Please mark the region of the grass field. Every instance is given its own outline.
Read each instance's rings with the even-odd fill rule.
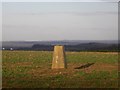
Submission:
[[[3,68],[3,72],[2,70],[3,78],[3,88],[117,88],[118,86],[118,53],[116,52],[66,52],[67,68],[68,69],[53,70],[51,69],[52,59],[53,52],[43,51],[4,51],[2,52]],[[83,67],[83,68],[78,69],[74,69],[77,67],[81,67],[82,65]],[[86,65],[90,64],[89,66]],[[88,67],[85,67],[83,66],[87,66]]]

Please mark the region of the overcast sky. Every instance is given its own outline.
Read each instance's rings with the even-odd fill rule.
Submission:
[[[12,3],[4,2],[2,7],[2,11],[3,17],[2,16],[3,22],[2,21],[3,28],[3,32],[2,33],[3,37],[3,41],[34,41],[53,40],[117,40],[118,36],[118,9],[117,3],[98,3],[92,2],[87,3],[77,2],[25,2],[18,3],[10,2]],[[96,0],[99,1],[103,1],[101,0]]]

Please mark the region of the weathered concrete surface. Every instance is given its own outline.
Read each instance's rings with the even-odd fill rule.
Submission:
[[[52,65],[52,69],[58,69],[63,68],[67,68],[67,65],[65,57],[65,53],[64,46],[56,45],[58,46],[54,46],[53,58]]]

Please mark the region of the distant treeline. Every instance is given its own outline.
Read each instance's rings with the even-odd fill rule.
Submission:
[[[114,51],[112,52],[117,51],[119,51],[120,49],[118,46],[120,45],[116,44],[111,44],[97,43],[85,43],[85,44],[71,45],[63,45],[65,46],[65,50],[68,51],[100,51],[104,52],[103,51],[105,52],[110,51]],[[20,48],[22,47],[17,48],[13,47],[13,50],[27,50],[42,51],[53,51],[54,47],[54,45],[45,45],[35,44],[31,47],[24,47]],[[7,51],[7,48],[6,49]],[[8,49],[9,51],[9,48]]]

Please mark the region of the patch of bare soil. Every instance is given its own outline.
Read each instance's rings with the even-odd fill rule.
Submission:
[[[30,66],[34,63],[30,62],[22,62],[20,63],[16,63],[13,65],[18,66]]]
[[[80,69],[80,70],[84,70],[85,72],[90,73],[93,71],[110,71],[110,72],[114,70],[118,70],[118,65],[116,63],[115,65],[111,64],[99,63],[95,63],[91,65],[91,66]],[[82,66],[86,65],[88,64],[84,64]]]
[[[111,71],[119,69],[118,68],[118,66],[116,65],[108,64],[100,63],[96,63],[92,64],[88,67],[85,67],[84,69],[84,67],[80,69],[75,69],[75,68],[80,66],[80,67],[88,64],[84,63],[84,64],[79,63],[81,64],[77,63],[79,64],[68,64],[68,65],[67,69],[53,69],[46,67],[41,68],[37,68],[31,69],[28,73],[33,75],[34,76],[52,76],[61,75],[72,76],[75,72],[80,71],[85,71],[87,73],[91,73],[93,71]]]

